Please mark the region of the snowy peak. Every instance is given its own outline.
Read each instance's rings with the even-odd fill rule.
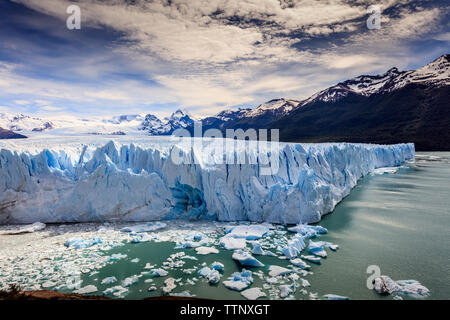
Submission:
[[[383,74],[379,75],[362,75],[340,83],[324,90],[314,95],[302,102],[302,106],[310,103],[319,101],[328,102],[335,102],[353,93],[358,95],[369,96],[373,94],[384,92],[390,92],[402,88],[407,85],[413,83],[421,83],[435,86],[450,85],[450,55],[446,54],[419,69],[408,71],[399,71],[395,66]]]
[[[32,117],[22,114],[0,113],[0,126],[9,130],[17,132],[39,132],[51,129],[55,127],[53,123],[37,117]]]
[[[252,110],[253,109],[245,108],[247,109],[240,108],[236,110],[230,109],[229,109],[222,111],[214,117],[222,121],[228,121],[237,119],[242,117],[248,112]]]
[[[300,102],[299,101],[281,98],[282,99],[274,99],[260,105],[256,108],[245,113],[245,117],[254,117],[261,116],[269,112],[273,114],[279,115],[286,114],[291,111],[298,106],[299,106]]]
[[[115,116],[111,119],[110,119],[106,121],[114,124],[118,124],[127,123],[134,121],[143,121],[145,116],[144,115],[136,114],[134,115],[123,115]]]
[[[177,129],[181,128],[185,128],[193,125],[194,121],[193,117],[185,110],[179,109],[173,113],[172,113],[170,117],[167,117],[162,120],[155,116],[151,114],[147,114],[141,124],[139,129],[147,132],[152,135],[166,135],[170,134]]]

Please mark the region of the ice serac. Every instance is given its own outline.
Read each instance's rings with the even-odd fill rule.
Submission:
[[[332,211],[337,203],[343,199],[357,183],[358,179],[377,168],[397,166],[414,157],[414,144],[378,145],[338,143],[322,144],[281,144],[274,158],[278,160],[279,168],[273,175],[262,175],[260,169],[264,165],[258,161],[252,164],[226,164],[219,161],[221,155],[200,152],[196,146],[184,149],[175,145],[170,137],[156,137],[136,138],[118,137],[111,141],[105,137],[58,137],[34,138],[11,142],[0,142],[0,223],[6,223],[114,221],[145,221],[169,219],[215,219],[223,221],[248,220],[262,222],[295,224],[317,222],[323,215]],[[171,158],[171,152],[175,147],[182,158],[196,160],[191,163],[178,165]],[[237,157],[236,152],[230,156]]]

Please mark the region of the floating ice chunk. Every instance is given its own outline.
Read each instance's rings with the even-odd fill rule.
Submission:
[[[191,293],[187,290],[183,291],[179,293],[172,293],[171,296],[180,297],[195,297],[196,295]]]
[[[240,250],[235,250],[232,256],[232,259],[237,260],[241,265],[245,266],[256,267],[261,267],[265,265],[255,258],[250,254],[244,251]]]
[[[283,298],[287,297],[288,296],[294,292],[292,285],[281,285],[278,287],[280,291],[280,297]]]
[[[241,272],[235,272],[225,281],[223,281],[224,286],[228,288],[229,289],[237,291],[241,291],[245,289],[251,285],[253,283],[252,272],[248,270],[244,269],[243,268]]]
[[[316,234],[325,234],[328,232],[326,228],[319,226],[315,226],[303,224],[296,225],[298,226],[288,228],[288,231],[297,233],[301,235],[302,237],[307,238],[312,238],[316,236],[318,235]]]
[[[313,263],[320,264],[321,262],[321,261],[320,257],[309,255],[301,255],[301,258],[308,261]]]
[[[253,288],[250,288],[245,290],[241,292],[241,295],[245,297],[246,299],[251,300],[255,300],[261,297],[266,297],[266,295],[262,290],[261,288],[257,287]]]
[[[327,294],[323,296],[326,300],[349,300],[349,298],[345,296],[343,296],[332,294]]]
[[[138,282],[139,281],[139,277],[135,275],[125,278],[122,282],[122,286],[124,287],[127,287],[132,285]]]
[[[133,243],[138,244],[136,243],[148,242],[152,240],[153,238],[147,233],[138,233],[137,235],[132,238],[130,242]]]
[[[396,280],[397,284],[401,286],[401,291],[397,293],[399,293],[416,297],[422,297],[427,296],[430,294],[430,290],[424,286],[419,282],[415,280]]]
[[[202,277],[208,279],[209,283],[210,283],[214,284],[219,282],[220,280],[221,275],[220,274],[215,268],[211,269],[208,267],[204,267],[198,271],[198,274]]]
[[[257,241],[253,241],[252,244],[253,245],[252,254],[259,255],[265,255],[265,251],[262,248],[261,244]]]
[[[12,234],[31,233],[35,232],[45,229],[46,225],[43,223],[39,222],[35,222],[35,223],[21,227],[19,230],[9,232],[6,234]]]
[[[208,267],[205,267],[201,268],[198,272],[198,274],[202,277],[207,278],[207,277],[212,271],[213,270]]]
[[[125,254],[118,253],[116,254],[111,255],[108,259],[108,261],[117,261],[125,258],[128,256]]]
[[[299,275],[294,273],[293,273],[289,275],[288,278],[293,281],[297,281],[299,279]]]
[[[207,247],[201,246],[203,247],[198,247],[195,249],[197,254],[202,255],[212,254],[216,254],[220,252],[214,247]]]
[[[309,287],[310,285],[309,281],[305,279],[301,279],[301,285],[304,287]]]
[[[304,261],[299,258],[294,259],[290,260],[290,263],[304,270],[309,269],[310,269],[310,265],[306,264]]]
[[[292,270],[279,266],[271,265],[269,268],[269,275],[272,277],[276,277],[281,275],[285,275],[291,273],[292,271]]]
[[[93,246],[93,245],[102,243],[102,239],[97,237],[90,240],[86,240],[79,238],[72,238],[66,241],[65,244],[66,247],[72,247],[76,249],[88,248],[89,247]]]
[[[135,258],[129,261],[132,263],[137,263],[141,260],[138,258]]]
[[[156,291],[157,289],[157,287],[155,286],[150,286],[148,289],[148,291]]]
[[[242,238],[235,238],[227,235],[223,237],[222,237],[219,242],[225,249],[229,250],[244,249],[246,246],[246,240]]]
[[[266,224],[261,224],[255,225],[257,224],[253,225],[244,225],[232,226],[227,228],[226,232],[228,237],[250,240],[255,240],[259,239],[265,235],[270,231],[269,226]]]
[[[211,266],[212,266],[212,268],[218,271],[223,271],[224,269],[224,265],[221,263],[216,261],[214,262],[213,262]]]
[[[428,296],[430,293],[429,289],[425,287],[415,280],[403,280],[393,281],[389,276],[382,275],[374,280],[374,290],[381,294],[393,294],[391,293],[410,295],[414,297],[421,297]]]
[[[167,278],[164,282],[165,285],[162,289],[163,293],[167,294],[171,292],[177,287],[175,283],[176,281],[175,279],[171,277],[172,278]]]
[[[168,275],[168,271],[165,270],[160,268],[156,268],[158,269],[154,269],[150,270],[150,274],[157,277],[164,277]]]
[[[111,295],[111,294],[117,297],[122,298],[128,293],[128,289],[121,286],[114,286],[103,291],[103,294],[106,295]]]
[[[120,232],[138,233],[147,232],[151,232],[165,228],[167,226],[166,223],[160,222],[148,222],[150,223],[143,224],[127,227],[122,228]]]
[[[309,244],[308,249],[309,253],[322,258],[326,258],[327,256],[327,254],[325,250],[324,251],[324,246],[325,246],[323,242],[316,242],[310,241]]]
[[[93,285],[88,285],[84,287],[74,291],[74,293],[81,294],[88,294],[93,293],[98,291],[97,287]]]
[[[51,281],[47,281],[42,284],[42,288],[48,288],[53,287],[57,284],[55,282]]]
[[[288,241],[288,242],[287,246],[282,249],[282,253],[289,259],[292,259],[298,256],[303,249],[305,248],[305,244],[302,236],[297,236]]]
[[[101,282],[101,284],[111,284],[117,282],[117,278],[113,276],[112,277],[108,277],[103,279]]]
[[[147,264],[144,266],[144,269],[148,270],[152,269],[156,267],[157,266],[149,263],[145,263]]]
[[[398,172],[399,168],[400,167],[381,167],[383,168],[378,168],[373,170],[371,173],[371,175],[377,175],[390,174],[394,174]]]

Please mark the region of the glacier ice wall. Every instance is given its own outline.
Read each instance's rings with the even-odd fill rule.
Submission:
[[[198,163],[177,165],[170,158],[170,152],[174,147],[167,138],[158,137],[134,139],[116,138],[112,141],[101,138],[76,137],[48,138],[44,140],[30,139],[17,142],[0,142],[0,223],[65,222],[120,221],[143,221],[182,218],[187,219],[215,219],[223,221],[245,220],[278,223],[307,223],[319,221],[323,215],[332,211],[337,203],[343,199],[357,183],[358,179],[377,168],[397,166],[414,157],[414,144],[378,145],[339,143],[319,144],[281,144],[278,154],[279,170],[275,175],[260,175],[259,164],[222,164],[213,157],[199,153],[195,148],[182,151],[185,157],[201,159]]]

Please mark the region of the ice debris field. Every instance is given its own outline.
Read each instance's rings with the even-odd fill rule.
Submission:
[[[101,295],[113,298],[138,299],[152,296],[169,295],[239,299],[349,299],[348,295],[326,292],[320,292],[320,288],[312,288],[309,280],[325,259],[334,259],[328,255],[339,254],[339,245],[321,240],[329,231],[321,226],[300,224],[292,227],[264,223],[234,222],[230,223],[197,221],[173,220],[166,223],[158,222],[141,224],[107,223],[95,223],[48,225],[38,230],[27,228],[27,232],[16,233],[22,226],[0,226],[0,289],[7,289],[10,284],[16,284],[26,290],[40,290],[45,289],[93,295]],[[418,297],[428,296],[431,292],[415,280],[394,281],[385,275],[375,280],[375,291],[381,294],[391,294],[396,300],[403,296]],[[239,246],[229,247],[230,239],[239,240]]]
[[[302,144],[279,143],[275,150],[270,142],[264,147],[254,145],[249,147],[242,140],[233,142],[238,145],[233,151],[209,152],[222,143],[225,139],[200,139],[201,143],[212,144],[213,148],[182,147],[166,137],[133,138],[119,137],[110,140],[103,137],[57,137],[49,136],[44,139],[35,137],[21,140],[0,142],[0,224],[30,223],[37,222],[50,223],[124,221],[144,221],[178,219],[205,219],[223,221],[245,221],[291,224],[318,222],[324,214],[329,213],[347,195],[361,177],[370,173],[380,173],[380,168],[395,167],[414,157],[414,144],[382,145],[352,144],[346,143]],[[261,174],[262,158],[268,159],[273,175]],[[174,147],[179,157],[193,161],[177,165],[171,157]],[[239,240],[228,240],[230,247],[239,246]],[[244,164],[236,162],[242,155],[244,150]],[[224,158],[233,160],[232,164],[225,163]]]

